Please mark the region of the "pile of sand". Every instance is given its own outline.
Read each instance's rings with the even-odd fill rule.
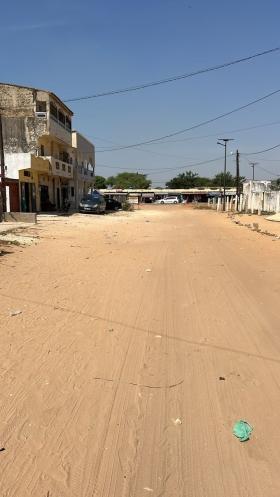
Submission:
[[[280,213],[277,213],[271,216],[266,217],[265,219],[271,221],[280,222]]]

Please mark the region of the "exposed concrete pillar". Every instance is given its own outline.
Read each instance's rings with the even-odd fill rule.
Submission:
[[[280,211],[280,191],[276,192],[276,213],[279,213]]]
[[[244,207],[243,205],[244,201],[244,197],[243,194],[240,194],[238,209],[239,212],[242,212]]]
[[[227,195],[226,200],[226,212],[230,211],[229,210],[229,198]]]

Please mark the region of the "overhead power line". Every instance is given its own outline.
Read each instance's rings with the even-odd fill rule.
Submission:
[[[241,155],[256,155],[268,152],[269,151],[273,150],[280,147],[280,143],[276,145],[269,148],[265,149],[255,152],[248,153],[244,153]]]
[[[267,173],[275,177],[280,177],[280,175],[275,173],[276,172],[273,172],[264,168],[257,163],[255,163],[255,167],[257,167],[257,168],[262,170]],[[251,164],[249,159],[245,156],[248,154],[239,154],[246,157],[242,157],[248,162],[249,166]],[[250,155],[249,153],[248,155]]]
[[[213,159],[206,160],[194,163],[186,164],[182,166],[178,166],[163,168],[162,167],[149,169],[150,168],[146,168],[136,167],[132,170],[127,168],[106,165],[97,163],[96,166],[102,168],[102,167],[107,168],[116,169],[127,172],[135,172],[139,171],[144,172],[147,174],[151,173],[156,174],[170,171],[174,171],[191,168],[219,161],[219,160],[223,159],[224,156],[220,156]],[[228,153],[227,157],[231,157],[230,153],[229,155]]]
[[[262,167],[262,166],[257,165],[254,167],[258,167],[257,168],[262,170],[271,175],[275,177],[280,177],[280,175],[279,174],[275,174],[275,173],[268,170]]]
[[[243,110],[255,104],[265,100],[271,97],[280,92],[280,89],[272,92],[250,102],[225,113],[219,115],[215,117],[204,121],[190,127],[186,128],[155,138],[132,144],[126,145],[121,147],[117,147],[105,148],[98,151],[98,153],[108,152],[132,148],[153,143],[158,142],[167,138],[173,137],[201,127],[221,119],[239,111]]]
[[[273,121],[273,122],[261,124],[249,127],[236,129],[228,131],[224,131],[213,134],[195,136],[191,137],[181,140],[167,140],[163,142],[164,144],[171,143],[190,141],[212,137],[217,137],[218,135],[229,134],[251,130],[259,128],[267,127],[269,126],[280,125],[280,121]],[[148,154],[157,155],[165,157],[178,158],[186,161],[187,157],[161,152],[145,148],[136,147],[133,149]],[[95,140],[95,139],[113,144],[117,147],[121,147],[122,145],[118,143],[111,140],[92,135],[87,138]],[[98,147],[95,147],[96,152],[98,152]],[[111,167],[109,166],[103,166],[106,167]]]
[[[239,133],[256,129],[278,125],[280,124],[280,123],[279,119],[278,121],[274,121],[269,123],[260,124],[248,127],[234,129],[232,130],[219,132],[206,135],[202,135],[185,138],[176,140],[165,140],[164,143],[182,143],[184,142],[208,138],[212,137],[216,137],[219,135],[226,134]]]
[[[163,79],[151,82],[140,84],[134,86],[118,89],[110,90],[90,95],[77,97],[73,98],[65,99],[64,102],[74,102],[98,98],[107,96],[136,91],[151,87],[173,82],[176,81],[193,77],[202,74],[218,70],[234,65],[251,60],[255,58],[273,53],[279,51],[280,47],[276,47],[271,49],[238,59],[221,64],[197,70],[193,72],[180,75],[173,76]]]

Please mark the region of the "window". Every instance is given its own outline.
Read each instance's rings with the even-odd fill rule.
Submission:
[[[65,171],[65,164],[62,164],[62,171]]]
[[[71,120],[67,115],[65,119],[66,125],[66,129],[71,130],[72,126],[71,124]]]
[[[29,177],[31,176],[30,171],[24,170],[24,174],[23,172],[24,176]]]
[[[37,101],[36,104],[36,112],[42,113],[41,112],[45,113],[47,109],[46,108],[46,101]]]
[[[59,162],[55,162],[56,168],[58,171],[60,169]]]
[[[68,173],[71,173],[71,166],[68,166]]]
[[[41,145],[40,148],[40,155],[42,156],[46,155],[44,153],[44,145]]]
[[[60,111],[58,111],[58,117],[59,123],[60,123],[65,126],[65,115]]]
[[[55,103],[50,102],[50,115],[56,119],[58,118],[58,112],[57,107],[53,104]]]
[[[75,193],[74,187],[71,187],[71,197],[74,197]]]
[[[63,151],[61,154],[61,160],[64,162],[69,163],[69,154],[67,152]]]

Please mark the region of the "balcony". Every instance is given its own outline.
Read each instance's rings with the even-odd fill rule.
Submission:
[[[65,162],[56,158],[52,156],[49,156],[45,158],[49,161],[50,165],[50,174],[61,177],[70,179],[73,178],[73,165]]]
[[[69,128],[51,115],[49,121],[49,134],[53,136],[66,143],[67,145],[72,146],[72,136],[71,129]]]

